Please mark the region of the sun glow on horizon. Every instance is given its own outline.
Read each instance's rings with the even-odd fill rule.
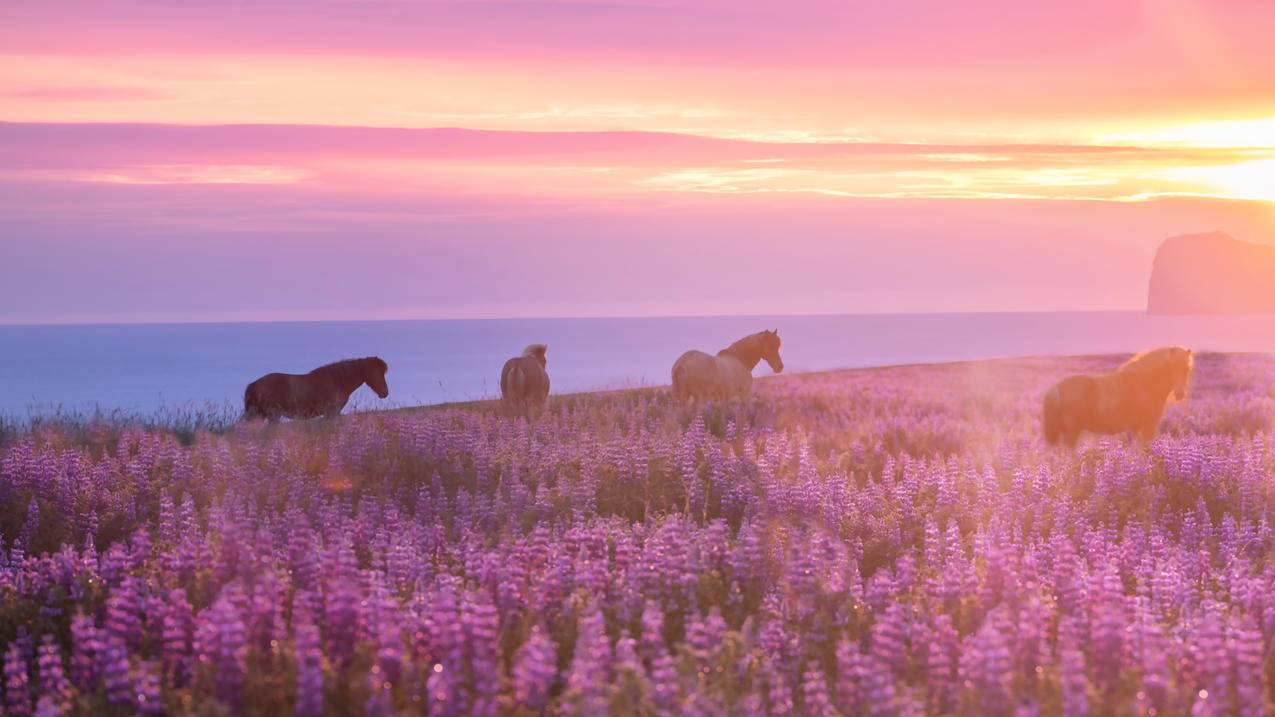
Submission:
[[[1213,121],[1178,125],[1158,129],[1100,134],[1094,140],[1101,144],[1127,144],[1161,146],[1181,146],[1201,148],[1226,148],[1275,149],[1275,117],[1264,117]]]
[[[1262,159],[1226,165],[1203,167],[1189,167],[1172,170],[1165,173],[1168,178],[1199,184],[1214,189],[1219,196],[1236,199],[1275,202],[1275,159]]]

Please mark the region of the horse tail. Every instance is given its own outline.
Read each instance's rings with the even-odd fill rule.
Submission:
[[[519,364],[515,364],[506,375],[507,384],[506,397],[515,402],[522,402],[525,398],[526,375],[523,367]]]
[[[249,420],[260,417],[264,417],[264,414],[260,407],[260,402],[257,393],[257,384],[254,382],[246,387],[244,394],[244,403],[243,420]]]
[[[682,398],[688,394],[685,375],[686,370],[685,366],[685,362],[679,359],[674,365],[671,374],[672,388],[672,392],[675,397]]]
[[[1043,404],[1043,425],[1045,440],[1050,445],[1057,445],[1061,439],[1062,428],[1061,423],[1061,396],[1059,388],[1055,385],[1045,396]]]

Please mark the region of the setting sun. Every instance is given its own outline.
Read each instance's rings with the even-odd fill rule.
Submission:
[[[1232,199],[1255,200],[1275,202],[1275,158],[1217,166],[1177,168],[1164,173],[1166,177],[1199,186],[1204,193]]]

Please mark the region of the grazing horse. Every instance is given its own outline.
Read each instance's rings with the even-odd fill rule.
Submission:
[[[1190,350],[1182,347],[1165,347],[1135,355],[1114,372],[1097,375],[1078,375],[1065,378],[1050,389],[1043,400],[1043,424],[1046,441],[1055,446],[1060,440],[1070,447],[1075,446],[1082,431],[1104,434],[1135,432],[1144,445],[1155,438],[1161,418],[1168,402],[1186,399],[1195,357]]]
[[[750,335],[735,342],[714,356],[697,350],[688,351],[679,357],[672,367],[672,388],[674,396],[680,399],[745,397],[750,393],[753,378],[751,372],[760,360],[764,359],[776,374],[783,372],[783,363],[779,353],[781,342],[776,330],[769,330]]]
[[[377,357],[342,360],[317,368],[306,374],[270,373],[249,384],[244,393],[244,419],[263,418],[273,422],[282,417],[305,419],[321,416],[334,417],[339,415],[352,393],[365,383],[382,399],[388,397],[389,391],[385,376],[388,370],[386,362]]]
[[[546,368],[547,344],[531,344],[525,348],[520,356],[508,359],[502,367],[500,384],[502,399],[507,406],[528,418],[545,406],[550,389],[550,380]]]

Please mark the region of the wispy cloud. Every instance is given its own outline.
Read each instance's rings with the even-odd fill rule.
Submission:
[[[65,176],[75,181],[84,181],[125,184],[293,184],[313,177],[315,173],[309,170],[269,165],[237,165],[189,164],[185,165],[147,165],[123,167],[103,172],[68,172]]]
[[[1144,200],[1159,196],[1198,195],[1270,200],[1275,150],[1260,148],[1145,147],[1124,145],[758,142],[666,133],[622,132],[500,132],[447,129],[424,130],[309,126],[221,126],[0,124],[0,171],[33,177],[128,184],[292,184],[304,182],[394,194],[428,189],[480,194],[534,194],[567,198],[650,192],[740,193],[801,193],[853,197],[904,198]]]
[[[39,86],[0,91],[0,96],[17,99],[56,103],[77,102],[91,103],[100,102],[129,102],[163,100],[172,98],[174,94],[155,87],[133,86]]]

